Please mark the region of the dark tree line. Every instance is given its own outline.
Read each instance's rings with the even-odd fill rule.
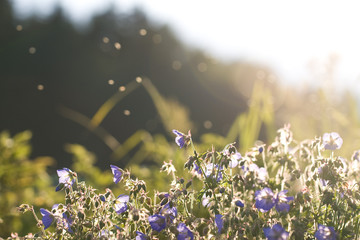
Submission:
[[[108,158],[110,151],[102,141],[78,124],[62,116],[59,112],[60,107],[67,107],[85,115],[91,117],[104,102],[117,92],[119,87],[125,85],[139,76],[147,76],[163,96],[176,99],[190,110],[190,116],[199,134],[206,131],[203,125],[204,120],[212,120],[212,131],[224,134],[236,116],[247,108],[246,98],[229,83],[234,82],[230,74],[234,68],[242,67],[244,74],[234,80],[245,86],[253,81],[259,67],[243,63],[225,64],[218,62],[197,50],[189,49],[178,40],[167,26],[154,26],[142,11],[136,10],[130,13],[115,13],[112,9],[94,17],[86,28],[79,30],[64,15],[62,9],[58,8],[47,18],[30,17],[26,19],[20,19],[15,16],[10,2],[2,0],[0,4],[0,131],[9,130],[12,134],[28,129],[33,132],[33,156],[46,155],[55,157],[61,166],[68,165],[69,157],[64,150],[64,143],[80,143],[96,153],[101,160]],[[165,133],[151,98],[143,88],[139,88],[128,96],[109,113],[102,125],[121,142],[138,129],[144,128],[151,133]],[[124,109],[131,109],[131,116],[124,116]],[[115,81],[113,85],[107,82],[111,79]]]

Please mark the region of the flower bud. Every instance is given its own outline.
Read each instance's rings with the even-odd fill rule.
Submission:
[[[55,191],[59,191],[63,189],[65,185],[63,184],[65,183],[59,183],[57,186]]]
[[[78,215],[79,219],[84,220],[85,217],[84,213],[83,213],[79,211],[77,215]]]

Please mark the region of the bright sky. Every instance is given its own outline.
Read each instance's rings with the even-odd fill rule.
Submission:
[[[309,70],[309,62],[315,64],[316,69],[320,71],[330,55],[336,54],[338,58],[335,79],[338,86],[347,86],[360,94],[360,16],[359,12],[360,2],[356,0],[248,0],[135,0],[13,0],[17,11],[25,15],[32,11],[45,14],[50,11],[55,3],[60,3],[66,10],[71,18],[76,21],[86,22],[93,13],[98,13],[107,9],[110,2],[120,11],[126,11],[138,6],[145,11],[152,21],[170,25],[178,37],[189,45],[201,48],[208,52],[212,55],[226,61],[238,59],[261,63],[272,67],[281,79],[287,82],[296,83],[308,78],[308,81],[314,80]]]

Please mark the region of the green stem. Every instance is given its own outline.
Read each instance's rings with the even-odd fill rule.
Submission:
[[[36,219],[37,223],[40,223],[40,221],[36,215],[34,210],[32,205],[31,207],[31,211],[35,219]],[[41,230],[44,236],[46,236],[46,233],[44,229],[43,228],[42,226],[41,229]]]

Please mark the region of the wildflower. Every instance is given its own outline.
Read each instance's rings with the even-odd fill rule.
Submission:
[[[117,214],[120,214],[126,211],[128,207],[127,204],[129,201],[129,196],[124,194],[119,195],[118,197],[115,201],[114,208]]]
[[[264,148],[263,146],[260,146],[258,150],[260,154],[263,152]]]
[[[114,175],[113,180],[116,184],[121,180],[122,176],[122,170],[118,167],[114,165],[110,165],[113,175]]]
[[[238,152],[233,153],[230,157],[230,161],[231,160],[229,164],[230,169],[231,168],[235,168],[238,165],[239,161],[242,157],[240,153]]]
[[[141,232],[137,231],[136,232],[137,236],[136,236],[135,240],[147,240],[148,238],[146,235]]]
[[[194,236],[193,238],[193,233],[188,229],[184,223],[179,223],[178,227],[177,225],[177,230],[179,233],[177,237],[178,240],[193,240]]]
[[[284,190],[280,192],[279,192],[276,197],[275,202],[275,207],[278,212],[286,211],[287,212],[289,211],[290,207],[288,203],[290,201],[294,200],[294,197],[287,197],[286,194],[288,191],[289,190]]]
[[[152,229],[158,232],[162,231],[166,226],[166,218],[164,216],[157,214],[154,215],[150,216],[149,215],[148,220],[150,225]]]
[[[205,175],[207,178],[211,176],[216,179],[217,182],[219,182],[221,181],[223,177],[221,172],[222,168],[223,167],[218,168],[220,167],[216,164],[215,166],[213,163],[210,163],[206,165]],[[215,176],[216,174],[216,178]]]
[[[248,172],[253,172],[255,175],[258,181],[263,182],[265,182],[268,176],[268,174],[267,170],[263,167],[259,168],[255,163],[251,163],[248,167],[244,166],[241,167],[242,171],[243,169],[244,175],[246,175],[250,173]]]
[[[319,240],[336,240],[336,233],[333,227],[329,227],[319,224],[318,225],[318,230],[316,231],[314,236]]]
[[[351,158],[353,161],[360,161],[360,150],[358,150],[354,152]]]
[[[240,200],[236,200],[235,203],[236,206],[239,207],[244,207],[244,203],[241,201]]]
[[[266,212],[270,210],[271,208],[275,206],[276,202],[275,197],[274,199],[274,194],[271,189],[267,187],[260,191],[259,190],[255,192],[255,201],[256,199],[255,207],[259,209],[262,212]]]
[[[201,169],[195,162],[194,165],[194,170],[196,174],[201,175],[202,173]]]
[[[265,237],[269,240],[284,240],[288,239],[289,235],[289,233],[284,230],[280,224],[275,224],[272,228],[268,227],[267,228],[263,228],[263,230]]]
[[[217,214],[216,216],[215,214],[215,223],[218,229],[218,233],[220,234],[223,227],[223,221],[222,216],[221,214]]]
[[[58,220],[58,224],[60,224],[61,223],[63,227],[69,231],[70,233],[74,233],[73,232],[71,228],[72,222],[73,224],[73,219],[65,213],[63,213],[62,216],[62,218]]]
[[[206,193],[205,195],[204,193],[202,201],[202,205],[205,207],[209,207],[211,202],[210,203],[210,198],[206,197]]]
[[[72,172],[71,170],[67,168],[62,168],[64,169],[57,170],[57,174],[59,178],[59,184],[56,188],[56,191],[62,190],[63,186],[68,187],[72,186],[75,183],[76,173]]]
[[[238,165],[239,161],[242,157],[241,155],[236,149],[233,145],[234,144],[228,144],[224,149],[222,152],[222,154],[228,156],[226,157],[230,158],[229,166],[230,168],[234,168]]]
[[[323,141],[323,145],[326,150],[333,150],[340,149],[343,143],[343,140],[338,133],[334,132],[330,133],[326,133],[324,134],[322,139]]]
[[[47,229],[53,222],[55,218],[54,216],[51,212],[46,209],[41,208],[40,210],[41,214],[43,217],[42,216],[42,220],[44,227],[44,229]]]
[[[173,132],[176,136],[177,135],[175,139],[176,144],[181,148],[182,148],[189,143],[190,139],[190,130],[188,135],[186,135],[176,130],[173,130]]]
[[[177,208],[175,207],[170,207],[170,204],[168,203],[166,204],[165,204],[163,208],[162,208],[160,212],[161,214],[167,216],[165,217],[169,217],[173,220],[177,215]]]

